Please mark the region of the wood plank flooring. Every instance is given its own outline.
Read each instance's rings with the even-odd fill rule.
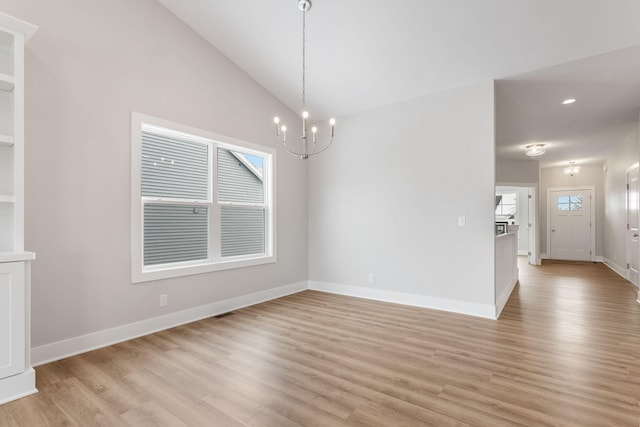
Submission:
[[[601,264],[549,263],[537,268],[521,263],[520,280],[499,321],[308,291],[241,310],[220,318],[211,318],[36,368],[39,394],[0,406],[0,426],[303,426],[518,426],[640,426],[640,304],[635,303],[636,289]]]

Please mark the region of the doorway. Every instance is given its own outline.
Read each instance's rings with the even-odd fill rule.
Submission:
[[[595,251],[595,231],[592,225],[594,221],[593,187],[583,187],[579,188],[563,188],[549,189],[547,203],[548,209],[548,253],[550,259],[581,261],[592,261]]]
[[[527,256],[529,264],[536,265],[540,265],[541,261],[539,256],[537,226],[538,228],[537,201],[537,186],[533,186],[525,184],[501,184],[496,185],[496,202],[495,220],[498,222],[506,222],[511,225],[518,225],[517,235],[518,239],[518,255]],[[498,203],[498,200],[503,203]]]
[[[626,196],[627,230],[626,236],[627,260],[627,277],[634,285],[638,286],[639,282],[639,264],[640,260],[639,253],[639,184],[638,180],[639,176],[639,166],[636,164],[628,169],[626,175]]]

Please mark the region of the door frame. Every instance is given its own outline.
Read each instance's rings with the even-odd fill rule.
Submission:
[[[625,212],[626,216],[625,239],[625,252],[626,250],[625,264],[630,265],[630,255],[629,226],[629,221],[628,223],[629,215],[629,174],[635,170],[640,169],[640,164],[637,162],[625,170],[625,182],[626,186],[625,193]],[[634,283],[631,279],[630,270],[628,266],[625,271],[626,279],[638,287],[639,283]],[[640,303],[640,291],[638,297]]]
[[[522,183],[500,182],[495,184],[495,187],[516,187],[530,189],[532,194],[531,202],[532,206],[531,228],[529,239],[529,246],[531,254],[530,260],[532,265],[541,265],[541,261],[538,228],[539,230],[539,224],[538,205],[539,201],[538,197],[539,191],[539,185],[532,183]]]
[[[549,259],[551,259],[550,242],[551,244],[551,201],[551,192],[556,191],[574,191],[589,190],[591,195],[590,204],[590,261],[596,261],[595,244],[595,230],[596,226],[595,207],[595,186],[577,186],[575,187],[563,187],[547,188],[546,231],[546,253]]]

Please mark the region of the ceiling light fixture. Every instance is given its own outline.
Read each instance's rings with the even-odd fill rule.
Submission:
[[[563,170],[564,174],[568,175],[573,176],[581,171],[581,167],[580,166],[576,166],[574,161],[569,161],[569,166],[564,168]]]
[[[543,144],[533,144],[525,147],[525,154],[530,157],[536,157],[542,155],[546,152],[545,145]]]
[[[275,129],[278,140],[286,150],[290,153],[298,156],[302,159],[307,159],[311,155],[319,154],[327,149],[332,144],[334,139],[335,119],[331,118],[329,122],[330,126],[330,138],[326,144],[322,145],[317,145],[317,132],[318,130],[316,126],[311,127],[311,132],[312,136],[311,141],[312,146],[310,148],[308,138],[309,133],[308,129],[309,113],[306,108],[306,50],[305,46],[306,36],[306,12],[308,12],[312,5],[310,0],[298,0],[298,7],[302,12],[302,107],[301,111],[302,121],[302,136],[300,142],[301,146],[299,151],[288,146],[286,136],[287,126],[280,123],[279,117],[274,117]]]
[[[568,98],[563,101],[562,102],[563,105],[567,105],[572,104],[576,102],[576,99],[572,98]]]

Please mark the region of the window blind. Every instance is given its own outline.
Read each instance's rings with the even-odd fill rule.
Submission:
[[[265,252],[265,226],[264,187],[262,179],[251,170],[243,160],[232,151],[222,148],[218,148],[218,200],[227,204],[221,206],[221,257],[260,254]]]
[[[184,203],[177,204],[166,201],[147,200],[143,206],[143,266],[207,259],[209,244],[209,211],[208,206],[193,204],[194,200],[205,201],[209,200],[209,145],[175,137],[169,137],[142,130],[141,193],[143,197],[180,200]]]
[[[225,205],[221,207],[221,256],[225,257],[242,255],[259,254],[265,252],[265,207],[237,207]]]
[[[218,148],[218,200],[222,202],[232,202],[258,204],[264,203],[264,188],[262,179],[257,176],[238,159],[231,151],[222,148]]]
[[[207,200],[209,192],[208,145],[201,143],[158,135],[147,131],[142,131],[142,138],[141,193],[143,197],[153,197]]]
[[[196,260],[208,259],[208,207],[197,207],[186,205],[154,204],[144,204],[144,266]]]

